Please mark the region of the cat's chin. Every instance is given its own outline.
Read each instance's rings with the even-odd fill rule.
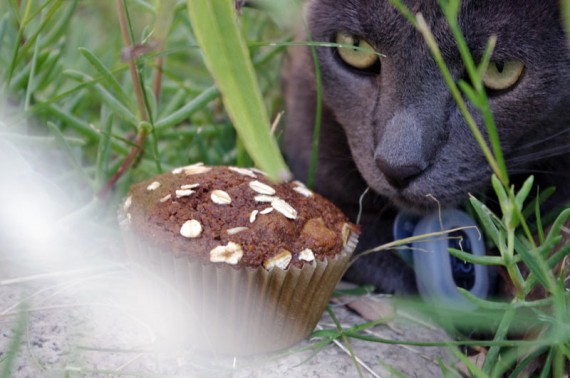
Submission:
[[[430,195],[426,196],[422,201],[418,201],[415,199],[411,199],[401,195],[400,195],[390,197],[390,199],[395,208],[404,211],[420,215],[425,215],[440,210],[444,208],[449,208],[457,206],[460,201],[442,201]]]
[[[367,170],[361,175],[375,193],[384,198],[396,209],[421,215],[425,215],[443,209],[457,207],[469,200],[469,194],[476,194],[485,191],[486,170],[467,170],[467,173],[456,173],[452,175],[445,175],[441,167],[433,167],[412,180],[404,187],[398,187],[390,183],[379,170]]]
[[[447,208],[452,208],[458,206],[469,197],[467,193],[449,193],[451,192],[439,193],[436,191],[429,193],[415,191],[410,188],[399,191],[391,190],[389,195],[384,195],[396,209],[420,215],[424,215]]]

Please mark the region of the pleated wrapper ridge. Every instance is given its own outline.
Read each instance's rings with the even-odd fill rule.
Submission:
[[[169,251],[146,243],[129,230],[128,222],[121,222],[122,230],[128,253],[144,288],[147,300],[151,302],[157,314],[159,332],[178,343],[204,353],[223,355],[249,355],[279,351],[292,346],[307,338],[311,334],[322,315],[334,289],[348,267],[349,261],[357,243],[358,235],[352,231],[342,251],[333,257],[304,264],[302,268],[292,267],[285,269],[275,267],[270,270],[264,268],[238,267],[223,263],[219,264],[207,263],[185,256],[176,256]]]

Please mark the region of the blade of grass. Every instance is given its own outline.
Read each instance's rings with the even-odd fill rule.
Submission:
[[[326,309],[342,339],[349,354],[357,370],[358,376],[361,378],[363,377],[359,362],[353,351],[348,339],[346,335],[343,330],[342,326],[338,320],[336,316],[328,304]]]
[[[422,15],[416,15],[417,21],[417,28],[424,37],[432,54],[455,101],[468,125],[471,132],[476,139],[484,155],[495,173],[501,180],[504,184],[508,185],[508,178],[504,175],[502,167],[495,158],[477,125],[473,117],[469,111],[465,102],[462,97],[453,77],[446,65],[440,50],[430,29]]]
[[[58,141],[65,152],[71,164],[80,176],[90,185],[93,190],[94,184],[90,177],[86,173],[81,164],[75,157],[71,148],[68,144],[60,130],[54,123],[48,121],[47,126],[50,131]]]
[[[479,224],[483,227],[486,236],[491,238],[491,239],[496,246],[499,246],[499,236],[502,230],[500,228],[500,219],[487,207],[480,201],[474,197],[470,195],[470,203],[472,207],[477,215]]]
[[[470,301],[478,307],[489,310],[506,311],[510,309],[524,308],[526,307],[530,308],[535,307],[542,307],[550,305],[554,302],[552,298],[547,298],[539,300],[531,301],[519,301],[510,303],[506,303],[487,300],[481,298],[476,296],[470,292],[462,288],[458,288],[462,295],[463,295]]]
[[[5,87],[6,89],[10,88],[11,82],[15,72],[18,61],[19,54],[21,45],[24,38],[24,31],[25,29],[24,22],[31,11],[32,1],[27,2],[23,17],[21,19],[14,47],[10,61],[10,64],[7,71],[7,75],[5,83]]]
[[[546,348],[542,347],[532,351],[525,356],[509,374],[508,378],[515,378],[524,376],[524,369],[530,364],[538,358],[541,354],[545,352]],[[520,351],[513,350],[505,359],[510,361],[506,361],[500,365],[504,366],[497,366],[495,376],[506,376],[505,367],[521,356],[519,356]],[[552,350],[550,348],[547,359],[547,362],[544,366],[544,370],[549,371],[549,366],[551,362]]]
[[[197,111],[202,110],[207,104],[218,96],[219,96],[219,92],[215,85],[203,91],[200,95],[199,95],[182,107],[161,119],[157,120],[154,127],[158,130],[169,128],[178,124],[189,118],[193,114]]]
[[[64,0],[48,0],[43,4],[36,11],[33,15],[28,15],[24,17],[22,25],[27,25],[28,22],[34,18],[46,7],[53,2],[43,18],[43,20],[33,34],[28,37],[25,42],[22,46],[21,50],[17,50],[21,53],[17,55],[13,65],[15,70],[16,65],[22,61],[27,54],[28,50],[34,45],[36,40],[48,26],[51,20],[58,18],[55,15],[60,7],[64,2]],[[22,38],[24,37],[23,32],[24,28],[21,28],[22,34]],[[27,4],[33,3],[32,1]]]
[[[128,106],[132,105],[129,97],[124,90],[122,85],[118,82],[111,72],[101,61],[98,57],[89,50],[85,48],[79,48],[79,52],[83,55],[96,70],[101,76],[103,81],[114,91],[118,101]]]
[[[32,94],[34,90],[34,85],[36,77],[35,77],[39,51],[40,44],[41,38],[38,37],[35,42],[34,50],[32,56],[30,67],[30,73],[28,77],[28,84],[26,89],[26,93],[24,103],[24,108],[27,112],[30,106]]]
[[[4,47],[3,39],[4,41],[4,36],[6,32],[7,26],[7,24],[9,20],[9,13],[6,13],[2,18],[0,21],[0,56],[1,56],[3,45]]]
[[[21,315],[19,315],[15,328],[13,332],[12,338],[9,344],[5,353],[5,358],[0,365],[2,368],[0,371],[0,378],[8,378],[12,377],[12,369],[20,348],[21,348],[22,342],[28,319],[28,314],[25,309],[21,309]]]
[[[473,264],[484,265],[503,265],[503,259],[499,256],[476,256],[471,253],[462,251],[458,249],[450,248],[448,250],[450,254],[462,260],[463,261],[468,262]],[[517,256],[512,260],[515,262],[519,262],[520,258]]]
[[[490,108],[483,84],[482,78],[475,64],[468,45],[458,24],[458,16],[461,0],[445,0],[440,0],[439,2],[460,52],[461,58],[465,66],[469,77],[477,95],[478,100],[474,102],[479,104],[478,108],[482,113],[484,120],[484,124],[486,128],[493,153],[493,161],[491,165],[496,164],[497,171],[495,172],[505,186],[508,186],[508,178],[506,166],[501,148],[497,130]],[[485,67],[490,59],[491,53],[494,49],[496,41],[496,36],[491,36],[486,47],[482,67]]]
[[[270,132],[270,122],[261,97],[252,63],[242,34],[238,26],[232,0],[187,0],[188,10],[195,36],[200,46],[207,66],[214,77],[223,97],[224,104],[229,115],[232,119],[235,127],[251,157],[258,166],[269,174],[273,180],[278,181],[289,179],[291,175],[280,153],[276,142]]]
[[[96,171],[95,182],[97,187],[101,187],[104,183],[105,179],[108,175],[109,154],[111,149],[111,136],[113,124],[113,116],[103,108],[101,113],[105,113],[101,117],[103,125],[103,131],[99,140],[96,158]]]
[[[569,46],[570,44],[570,0],[563,0],[560,2],[561,6],[563,25],[565,29],[567,36]]]
[[[502,318],[498,328],[493,338],[493,342],[498,342],[505,341],[511,324],[514,318],[516,312],[513,308],[509,308],[504,314]],[[502,347],[498,345],[494,345],[489,349],[483,365],[482,369],[486,374],[490,374],[494,366],[497,365],[500,358],[500,352]]]
[[[102,85],[97,83],[92,85],[92,87],[98,94],[103,103],[104,103],[115,112],[118,116],[131,125],[135,127],[139,124],[138,118],[113,94]],[[67,75],[81,82],[97,82],[92,77],[84,73],[73,71],[68,71]]]
[[[552,349],[550,349],[546,359],[544,367],[541,372],[539,378],[546,378],[550,376],[551,368],[554,357],[555,351],[552,347]]]
[[[39,100],[37,92],[45,89],[49,87],[51,88],[51,93],[56,93],[58,89],[61,85],[62,81],[57,80],[56,76],[59,73],[56,69],[60,66],[63,53],[63,49],[55,48],[49,52],[47,58],[43,61],[41,61],[41,68],[37,75],[38,80],[36,85],[33,89],[36,95],[35,100]],[[51,94],[46,96],[47,97],[51,96]]]
[[[476,377],[480,378],[487,377],[489,376],[484,372],[471,360],[456,347],[452,347],[451,350],[454,356],[462,362],[468,370],[472,377]]]
[[[55,17],[56,21],[55,25],[51,26],[48,31],[44,34],[43,39],[44,45],[48,45],[53,44],[60,38],[64,36],[66,31],[70,25],[70,21],[76,9],[79,0],[73,0],[65,2],[68,6],[63,12],[63,14],[59,14]]]
[[[307,186],[312,189],[314,182],[314,177],[317,165],[319,144],[322,121],[322,86],[321,73],[317,54],[315,46],[310,46],[313,62],[316,85],[316,95],[315,116],[313,137],[312,141],[311,154],[308,178],[307,179]]]

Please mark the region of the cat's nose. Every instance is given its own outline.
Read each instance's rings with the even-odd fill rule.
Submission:
[[[375,162],[377,166],[381,171],[390,185],[397,189],[403,189],[409,185],[412,180],[422,174],[429,166],[435,145],[432,135],[426,135],[426,131],[422,122],[418,120],[418,116],[411,111],[400,111],[394,115],[392,119],[388,121],[374,153]]]
[[[426,169],[428,165],[425,161],[405,162],[390,161],[381,157],[377,157],[376,160],[377,165],[384,175],[389,184],[398,189],[403,189],[408,186],[411,181],[422,173]]]

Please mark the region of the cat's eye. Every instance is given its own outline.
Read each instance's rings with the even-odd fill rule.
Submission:
[[[486,87],[491,90],[504,90],[509,88],[516,84],[522,74],[525,65],[520,61],[512,60],[514,61],[491,61],[483,78],[483,81]]]
[[[353,46],[356,48],[344,47],[338,47],[337,49],[339,57],[348,65],[359,70],[368,71],[374,71],[378,66],[379,62],[379,58],[370,43],[356,36],[346,32],[338,32],[336,35],[336,43],[343,45]]]

